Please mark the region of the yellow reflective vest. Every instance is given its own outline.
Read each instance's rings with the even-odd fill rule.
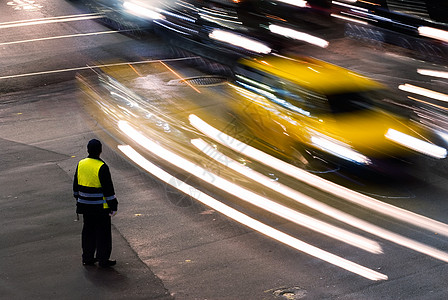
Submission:
[[[103,187],[101,183],[100,176],[100,171],[101,167],[105,164],[102,160],[93,158],[86,158],[79,161],[77,169],[74,187],[74,194],[77,199],[77,202],[81,204],[92,205],[102,205],[102,208],[105,209],[109,208],[106,200],[112,200],[116,198],[114,194],[105,196],[103,191]],[[113,193],[113,186],[112,191]]]

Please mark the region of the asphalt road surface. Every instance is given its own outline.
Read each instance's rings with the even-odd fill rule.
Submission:
[[[373,203],[364,207],[319,190],[261,164],[253,163],[254,168],[299,192],[357,218],[358,228],[336,219],[334,214],[326,214],[292,202],[271,190],[224,169],[220,175],[264,196],[304,214],[346,230],[350,235],[345,241],[315,232],[315,224],[308,228],[303,225],[303,217],[295,217],[299,224],[238,200],[227,191],[191,178],[188,183],[199,190],[190,196],[178,191],[134,163],[117,146],[126,143],[139,151],[143,148],[113,134],[100,111],[89,110],[84,106],[85,92],[75,78],[76,74],[93,74],[89,67],[108,64],[126,64],[108,67],[106,71],[128,84],[142,78],[153,83],[143,87],[147,94],[167,97],[157,105],[148,105],[147,109],[157,109],[164,116],[181,116],[187,125],[189,113],[218,111],[222,102],[215,92],[203,87],[203,96],[191,97],[179,92],[185,89],[162,85],[177,78],[167,67],[192,77],[203,73],[185,62],[175,60],[168,44],[150,33],[140,36],[123,34],[103,25],[95,15],[70,2],[60,1],[16,1],[0,3],[0,138],[9,152],[17,144],[39,150],[48,155],[38,158],[48,163],[48,173],[57,170],[61,177],[72,178],[76,162],[85,155],[85,145],[90,138],[98,137],[106,144],[102,158],[110,165],[120,205],[119,213],[113,220],[114,228],[149,269],[148,280],[153,280],[152,273],[159,278],[170,294],[179,299],[440,299],[448,297],[446,284],[448,256],[446,224],[448,220],[447,188],[448,166],[446,161],[422,160],[405,180],[387,180],[361,179],[353,175],[334,172],[323,176],[380,201],[404,209],[404,220],[399,219],[397,209],[387,216],[385,206],[373,211]],[[410,58],[396,49],[378,47],[348,39],[339,39],[326,51],[312,52],[317,56],[373,77],[389,85],[399,93],[397,86],[409,82],[443,91],[447,84],[443,79],[431,80],[416,73],[416,68],[446,68]],[[199,191],[211,196],[276,230],[275,239],[287,233],[289,245],[260,233],[261,229],[250,228],[202,203]],[[140,151],[146,158],[181,180],[189,176],[153,153]],[[186,155],[193,151],[178,140],[168,136],[157,143]],[[50,178],[43,172],[27,179],[33,182],[31,190],[25,183],[21,194],[40,193],[39,182]],[[61,181],[67,188],[65,197],[60,187],[54,192],[72,202],[71,187],[68,179]],[[2,187],[0,200],[4,208],[14,195],[5,193]],[[191,159],[207,167],[211,160],[197,155]],[[425,216],[426,228],[407,213]],[[351,245],[355,241],[365,241],[367,248]],[[1,244],[15,243],[10,233]],[[22,159],[16,168],[28,168]],[[371,224],[376,229],[368,229],[363,222]],[[13,299],[21,294],[9,291]],[[311,49],[292,49],[306,53]],[[0,166],[2,177],[8,173]],[[202,136],[194,130],[187,133]],[[156,138],[163,135],[154,130]]]

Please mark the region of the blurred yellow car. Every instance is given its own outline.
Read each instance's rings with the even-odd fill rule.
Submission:
[[[232,112],[244,123],[257,138],[288,155],[294,155],[298,149],[303,149],[341,160],[361,165],[373,165],[378,160],[391,158],[404,158],[419,153],[438,159],[446,158],[447,150],[443,147],[434,143],[438,138],[424,127],[406,117],[384,108],[384,104],[391,96],[389,91],[380,83],[348,70],[325,62],[310,58],[289,58],[281,56],[265,56],[263,57],[241,59],[235,69],[235,81],[231,84],[234,101],[231,101]]]

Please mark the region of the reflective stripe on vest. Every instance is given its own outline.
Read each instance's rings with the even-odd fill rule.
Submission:
[[[105,204],[104,202],[106,201],[102,200],[88,200],[78,199],[77,202],[85,204]]]

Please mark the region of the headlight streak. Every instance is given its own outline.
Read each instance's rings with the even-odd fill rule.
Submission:
[[[153,23],[163,27],[167,29],[184,35],[188,35],[197,34],[198,32],[198,31],[182,26],[178,25],[168,21],[161,22],[156,20],[154,20]],[[177,27],[182,29],[186,31],[182,31],[178,29],[177,29],[173,27]],[[171,25],[171,26],[166,25],[165,23],[167,23]],[[184,32],[187,31],[189,32]]]
[[[448,102],[448,95],[430,90],[425,88],[420,87],[409,84],[403,84],[405,85],[400,85],[398,88],[401,90],[412,93],[424,96],[435,99],[441,101]]]
[[[352,149],[348,145],[344,145],[342,142],[336,141],[332,141],[329,137],[325,137],[320,134],[317,136],[311,136],[311,142],[315,145],[322,150],[326,152],[347,160],[360,164],[367,165],[371,164],[371,161],[365,156]]]
[[[388,276],[365,267],[335,255],[299,240],[248,216],[226,205],[188,184],[179,180],[150,162],[143,157],[130,146],[126,145],[119,145],[118,149],[138,165],[156,177],[177,189],[194,198],[200,202],[234,220],[256,231],[282,243],[304,253],[327,262],[368,279],[377,281],[380,280],[387,280]]]
[[[448,72],[444,71],[440,71],[424,69],[417,69],[417,72],[422,75],[437,77],[441,78],[448,79]]]
[[[239,79],[247,82],[253,85],[255,85],[262,89],[262,90],[266,90],[270,92],[274,92],[274,91],[270,86],[259,82],[246,77],[238,74],[236,74],[235,77]]]
[[[284,107],[286,107],[291,110],[304,115],[307,116],[311,116],[310,112],[304,110],[288,102],[283,99],[279,98],[274,94],[267,91],[248,84],[241,81],[237,81],[237,83],[244,87],[247,90],[256,92],[257,94],[269,99],[270,100],[275,103]],[[248,98],[253,101],[255,100]]]
[[[213,127],[192,113],[189,117],[191,125],[207,136],[221,144],[232,149],[237,152],[249,157],[310,185],[345,200],[352,202],[352,203],[412,225],[446,236],[448,236],[448,225],[429,218],[403,209],[380,201],[326,180],[265,153],[242,142],[224,133]]]
[[[276,25],[269,25],[269,30],[273,33],[277,34],[294,39],[302,41],[324,48],[328,47],[329,43],[329,42],[325,40],[309,34],[292,29]]]
[[[355,19],[348,17],[343,16],[336,14],[330,14],[330,16],[341,19],[352,22],[359,23],[364,25],[368,25],[368,22],[363,21]]]
[[[267,54],[271,52],[271,48],[259,42],[237,34],[227,31],[216,29],[214,29],[209,35],[210,38],[215,39],[219,41],[231,44],[235,46],[249,50],[258,53]]]
[[[386,138],[408,148],[435,158],[442,159],[447,156],[447,151],[446,149],[419,139],[403,133],[393,129],[389,129],[385,135]]]
[[[332,1],[332,5],[333,4],[346,7],[356,10],[359,10],[364,12],[368,12],[368,9],[363,8],[355,6],[340,2],[336,1]],[[354,2],[356,2],[355,0]]]
[[[337,227],[318,220],[298,212],[255,193],[229,181],[189,161],[166,149],[144,136],[136,130],[125,121],[119,121],[118,126],[120,130],[140,145],[152,153],[206,182],[244,201],[299,225],[336,239],[351,245],[373,253],[377,253],[382,250],[377,243],[371,240]]]
[[[117,105],[117,107],[121,109],[126,115],[127,113],[127,116],[131,116],[137,119],[138,117],[139,116],[135,114],[126,108],[120,105]]]
[[[309,6],[307,2],[308,1],[302,0],[277,0],[277,2],[280,2],[288,4],[295,6],[304,8],[308,8]]]
[[[448,31],[443,30],[425,26],[422,26],[418,28],[418,30],[419,34],[423,36],[428,37],[435,39],[442,40],[440,41],[448,42]]]
[[[163,14],[161,15],[168,15],[176,18],[179,19],[190,22],[191,23],[195,23],[195,19],[190,18],[183,15],[178,14],[170,12],[171,11],[163,10],[163,9],[159,11]]]
[[[381,238],[392,242],[416,251],[439,259],[448,262],[448,253],[439,250],[395,233],[350,215],[314,199],[303,194],[295,190],[259,173],[226,156],[201,139],[195,139],[190,142],[197,148],[205,154],[220,163],[245,176],[285,196],[324,214],[345,223]]]
[[[139,2],[134,3],[132,2],[126,1],[123,3],[123,7],[131,14],[141,17],[143,17],[151,19],[151,20],[164,19],[164,16],[159,13],[156,11],[145,7],[141,5],[137,4]]]

